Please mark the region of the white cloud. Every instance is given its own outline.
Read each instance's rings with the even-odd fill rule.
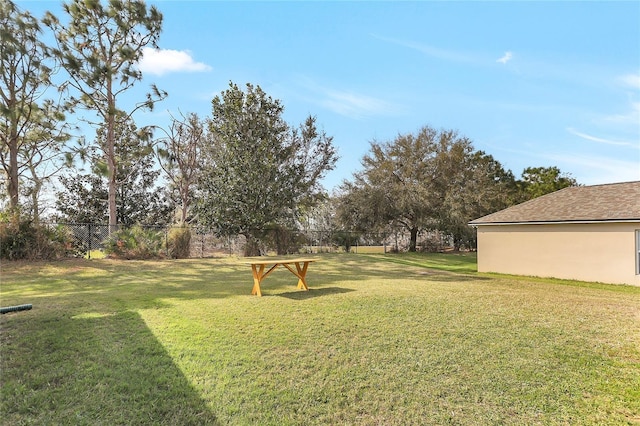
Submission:
[[[505,64],[510,61],[513,57],[513,55],[511,51],[507,51],[503,56],[496,61],[496,62],[500,63]]]
[[[160,76],[172,72],[198,72],[209,71],[213,68],[203,63],[194,61],[189,52],[167,49],[156,49],[145,47],[143,50],[143,56],[138,65],[139,70],[145,73],[154,74]]]
[[[596,137],[585,133],[580,132],[572,128],[567,128],[568,132],[581,138],[594,142],[601,143],[609,145],[622,146],[635,146],[630,142],[622,141],[618,141]]]

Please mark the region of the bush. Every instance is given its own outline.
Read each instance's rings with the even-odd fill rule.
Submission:
[[[104,242],[104,251],[107,256],[112,258],[131,259],[146,259],[159,258],[163,256],[162,250],[164,237],[163,232],[151,229],[145,229],[138,225],[131,228],[122,229],[111,234]]]
[[[169,257],[176,259],[190,258],[191,230],[187,227],[171,228],[168,234],[167,249]]]
[[[72,236],[63,227],[59,226],[51,229],[43,225],[34,224],[32,220],[22,218],[14,217],[9,219],[5,219],[0,222],[0,258],[11,260],[47,260],[56,259],[68,256],[72,250]]]
[[[331,241],[339,247],[344,247],[345,252],[349,253],[352,245],[358,241],[360,235],[352,233],[348,231],[335,231],[331,236]]]

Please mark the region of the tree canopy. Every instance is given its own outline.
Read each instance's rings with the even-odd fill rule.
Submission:
[[[371,229],[386,229],[399,226],[410,233],[410,251],[416,251],[417,234],[422,230],[439,229],[453,236],[458,246],[469,237],[466,223],[478,215],[489,212],[493,208],[506,206],[508,189],[515,187],[512,174],[503,170],[501,165],[490,156],[474,149],[470,140],[452,130],[437,130],[425,125],[414,134],[400,134],[393,141],[371,143],[370,151],[362,159],[363,170],[355,174],[353,182],[345,182],[341,188],[339,218],[350,227],[367,227]]]
[[[160,171],[154,167],[154,159],[151,148],[132,121],[116,125],[115,135],[119,143],[116,150],[116,155],[120,166],[116,177],[117,189],[118,223],[124,226],[131,226],[136,224],[161,225],[170,221],[171,210],[166,200],[166,194],[157,186]],[[108,192],[106,163],[103,152],[95,147],[103,144],[106,136],[104,129],[99,129],[95,142],[87,157],[91,173],[87,174],[78,173],[59,177],[64,189],[57,192],[57,208],[64,215],[63,219],[70,222],[91,223],[103,223],[108,217]]]
[[[28,12],[20,10],[12,1],[4,0],[0,4],[0,162],[7,178],[7,193],[11,210],[17,210],[21,193],[31,195],[34,218],[38,217],[37,195],[43,183],[50,175],[52,167],[46,167],[58,158],[64,143],[69,137],[66,132],[66,126],[61,124],[65,118],[58,104],[49,99],[44,99],[45,93],[52,85],[50,77],[55,72],[50,50],[42,41],[43,36],[39,21]],[[31,179],[31,186],[24,191],[20,188],[25,179]]]
[[[179,119],[172,117],[171,124],[167,130],[163,129],[164,135],[156,141],[155,150],[159,165],[170,183],[171,189],[179,201],[179,224],[185,224],[190,214],[196,182],[201,168],[201,153],[207,137],[205,122],[199,118],[197,114],[193,113]]]
[[[568,174],[562,173],[558,167],[553,166],[551,167],[528,167],[524,169],[521,180],[518,182],[521,191],[522,199],[526,200],[538,197],[570,186],[577,186],[578,182]]]
[[[334,167],[337,157],[331,138],[317,128],[314,117],[310,117],[299,127],[293,128],[286,123],[282,116],[284,109],[280,101],[270,97],[258,86],[246,84],[246,91],[242,91],[236,84],[230,83],[229,88],[212,100],[212,116],[209,122],[209,139],[203,150],[203,170],[199,180],[197,212],[199,222],[214,227],[222,234],[240,234],[247,238],[250,253],[257,253],[261,232],[274,225],[292,225],[303,207],[312,205],[323,195],[320,181],[328,171]]]

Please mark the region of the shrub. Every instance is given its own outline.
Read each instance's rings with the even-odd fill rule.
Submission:
[[[345,252],[349,253],[353,244],[358,241],[359,235],[352,233],[348,231],[336,231],[331,235],[331,239],[333,243],[340,247],[344,247]]]
[[[109,257],[127,259],[149,259],[162,257],[163,238],[163,232],[151,229],[145,229],[138,225],[132,227],[119,230],[111,234],[104,242],[104,252]]]
[[[169,230],[167,244],[167,250],[169,257],[177,259],[190,258],[191,232],[189,227],[174,227]]]
[[[11,260],[35,260],[42,259],[47,260],[60,258],[68,256],[72,249],[72,236],[64,227],[58,226],[51,229],[44,225],[34,224],[31,219],[15,217],[9,219],[4,217],[0,224],[0,258]]]

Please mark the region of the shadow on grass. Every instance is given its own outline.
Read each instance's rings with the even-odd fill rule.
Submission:
[[[302,290],[291,292],[282,293],[274,295],[275,296],[284,297],[293,300],[305,300],[323,296],[339,294],[347,293],[355,291],[354,289],[341,288],[337,287],[326,287],[322,288],[311,288],[307,291]]]
[[[157,424],[212,425],[218,424],[215,416],[138,314],[130,311],[108,314],[53,315],[45,310],[43,314],[35,310],[28,315],[9,318],[2,322],[2,396],[1,411],[4,424]]]
[[[459,282],[482,281],[490,281],[492,278],[478,276],[474,275],[465,275],[457,273],[443,273],[443,271],[436,270],[432,270],[424,273],[419,273],[419,276],[424,276],[428,281],[441,282],[452,282],[454,283]]]
[[[172,300],[221,299],[249,295],[254,284],[250,267],[239,260],[229,259],[194,259],[186,261],[113,261],[107,260],[85,261],[67,261],[56,263],[28,264],[14,264],[4,270],[6,282],[3,295],[7,305],[33,303],[34,307],[46,304],[69,307],[86,312],[100,312],[105,313],[144,309],[158,309],[172,305]],[[336,287],[349,287],[359,281],[374,279],[391,280],[401,278],[429,281],[454,282],[492,279],[471,274],[432,269],[423,265],[405,264],[369,255],[328,255],[320,257],[309,269],[307,277],[311,290]],[[297,278],[287,270],[274,271],[263,283],[263,292],[267,295],[280,293],[295,289]],[[298,292],[290,292],[297,298],[336,294],[327,290],[325,294],[320,293],[309,296],[297,296]]]

